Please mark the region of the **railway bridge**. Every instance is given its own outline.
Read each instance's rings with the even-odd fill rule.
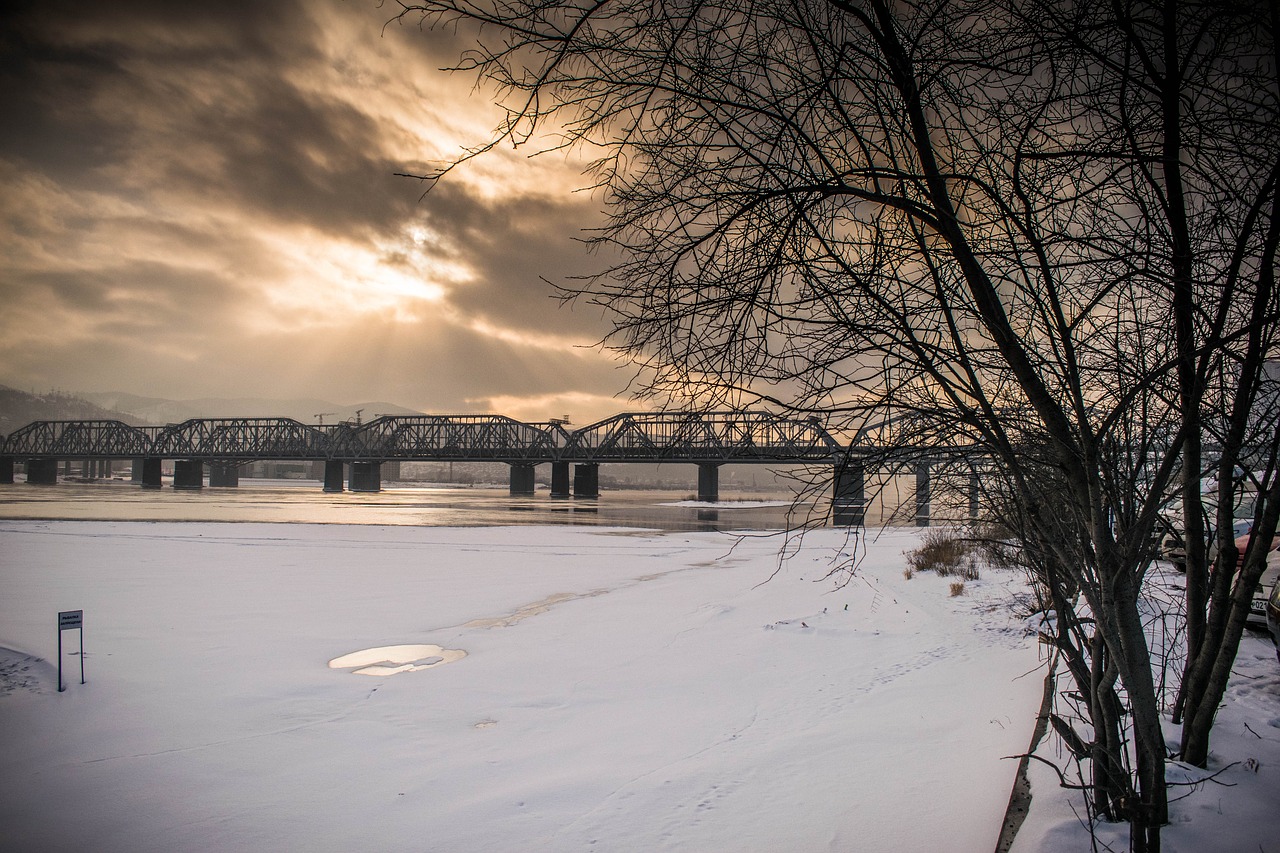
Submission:
[[[173,488],[194,490],[204,486],[207,467],[209,487],[237,486],[240,468],[247,463],[265,460],[324,462],[324,490],[379,491],[383,463],[403,461],[498,462],[509,465],[512,495],[534,494],[536,465],[551,464],[551,497],[599,497],[598,469],[602,463],[686,463],[698,466],[698,500],[718,500],[720,466],[727,463],[832,465],[833,516],[839,524],[862,524],[866,489],[863,461],[870,448],[842,445],[817,421],[751,410],[622,413],[571,431],[562,422],[528,423],[497,415],[387,415],[362,424],[309,425],[289,418],[200,418],[163,426],[132,426],[117,420],[34,421],[0,441],[0,483],[14,483],[15,463],[24,463],[28,484],[57,483],[59,462],[132,460],[134,479],[144,487],[160,488],[163,461],[173,461]],[[928,523],[928,465],[917,467],[917,518]]]

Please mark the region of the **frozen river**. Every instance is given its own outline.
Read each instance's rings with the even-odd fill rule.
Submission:
[[[124,480],[32,486],[23,483],[0,487],[0,519],[307,523],[401,525],[435,527],[567,524],[638,527],[665,530],[706,530],[783,529],[791,512],[797,524],[814,511],[815,501],[807,501],[793,512],[791,495],[778,492],[731,495],[714,504],[691,502],[684,491],[607,490],[597,499],[551,499],[545,491],[533,496],[511,496],[505,487],[437,487],[395,484],[378,493],[357,492],[325,493],[315,481],[243,479],[237,488],[207,488],[199,490],[145,489]],[[816,512],[826,511],[825,501],[817,501]]]

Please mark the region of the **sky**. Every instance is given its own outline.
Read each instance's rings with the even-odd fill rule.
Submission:
[[[178,3],[164,2],[42,2],[8,5],[0,21],[0,383],[26,391],[114,391],[178,399],[209,397],[321,398],[342,404],[378,399],[431,413],[491,412],[533,421],[567,414],[578,424],[636,407],[622,393],[632,372],[594,345],[608,329],[598,308],[562,306],[549,285],[603,266],[578,239],[602,216],[580,167],[567,156],[501,148],[460,167],[426,196],[421,183],[394,173],[421,173],[488,139],[501,114],[472,77],[443,71],[467,45],[456,34],[424,32],[412,21],[387,25],[397,7],[368,0]]]

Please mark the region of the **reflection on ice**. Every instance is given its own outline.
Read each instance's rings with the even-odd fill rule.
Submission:
[[[466,656],[466,651],[458,649],[446,649],[434,644],[412,644],[379,647],[353,652],[329,661],[328,667],[335,669],[354,669],[354,674],[377,676],[386,676],[430,668],[458,660]]]

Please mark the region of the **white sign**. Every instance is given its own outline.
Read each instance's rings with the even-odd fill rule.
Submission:
[[[85,684],[84,671],[84,649],[83,622],[83,610],[74,610],[72,611],[59,611],[58,616],[58,691],[62,692],[65,690],[62,677],[62,634],[65,629],[79,629],[80,645],[80,656],[81,684]]]

